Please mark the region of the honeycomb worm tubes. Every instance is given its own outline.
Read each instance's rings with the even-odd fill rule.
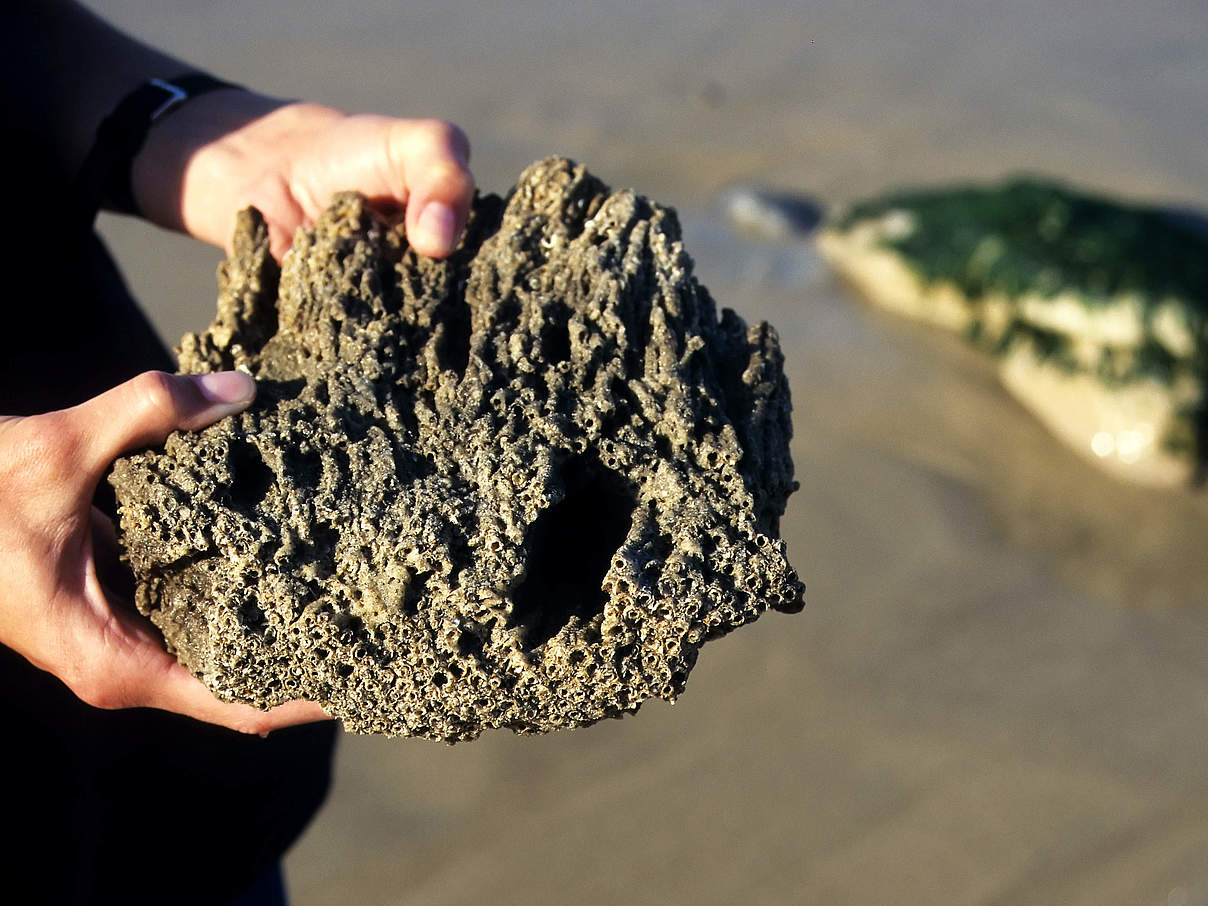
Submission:
[[[614,192],[570,161],[550,158],[527,169],[507,199],[479,197],[461,247],[447,261],[428,260],[409,251],[404,231],[352,193],[337,197],[313,229],[301,230],[279,273],[259,213],[240,214],[232,257],[221,266],[218,315],[207,332],[183,338],[179,364],[186,373],[244,367],[259,381],[259,398],[247,412],[118,462],[111,478],[121,505],[121,539],[138,582],[137,605],[160,629],[180,661],[222,698],[267,707],[298,697],[318,701],[351,731],[466,741],[495,726],[529,733],[583,725],[635,710],[652,695],[672,700],[681,692],[703,642],[753,620],[768,608],[799,611],[803,588],[778,537],[778,521],[794,484],[790,454],[790,399],[775,331],[722,311],[693,277],[674,212],[627,191]]]

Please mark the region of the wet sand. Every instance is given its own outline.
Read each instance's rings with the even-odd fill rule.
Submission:
[[[679,704],[650,703],[638,716],[544,739],[497,734],[454,748],[418,741],[344,737],[331,800],[286,862],[295,903],[433,904],[474,902],[1208,903],[1208,558],[1203,556],[1208,494],[1135,489],[1098,474],[1057,443],[998,386],[988,363],[953,339],[857,305],[827,275],[806,243],[762,244],[733,235],[717,217],[716,193],[734,181],[757,181],[833,203],[905,182],[990,177],[1025,169],[1073,179],[1090,188],[1208,209],[1208,164],[1200,124],[1208,114],[1208,15],[1199,4],[1101,4],[1093,17],[1075,2],[815,4],[760,2],[743,10],[679,0],[653,8],[526,1],[487,16],[462,3],[400,13],[386,0],[333,6],[102,2],[97,9],[234,79],[354,108],[448,116],[470,132],[480,184],[503,191],[527,162],[551,152],[577,157],[614,185],[630,185],[680,209],[698,273],[720,303],[780,328],[796,406],[794,454],[802,489],[791,501],[783,532],[809,590],[802,615],[774,615],[706,647]],[[215,251],[111,218],[104,228],[166,338],[206,323],[213,312]]]

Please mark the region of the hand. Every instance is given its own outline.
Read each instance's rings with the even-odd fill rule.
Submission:
[[[386,207],[405,208],[408,242],[421,254],[442,258],[454,248],[468,216],[475,183],[468,168],[469,142],[456,126],[437,120],[410,120],[371,115],[348,115],[322,105],[284,102],[241,90],[221,90],[197,97],[152,130],[143,151],[136,157],[132,175],[135,197],[148,219],[228,249],[237,211],[252,204],[267,218],[272,252],[279,260],[292,243],[297,227],[311,223],[326,208],[334,192],[355,189]]]
[[[106,578],[116,563],[116,543],[110,521],[90,504],[96,487],[113,459],[125,452],[162,442],[172,430],[196,430],[247,407],[255,395],[254,381],[237,371],[185,377],[150,371],[74,408],[31,417],[0,417],[0,640],[40,668],[58,676],[81,700],[100,708],[156,707],[249,733],[265,734],[279,727],[327,718],[314,702],[293,701],[263,712],[249,706],[220,702],[167,651],[156,628],[115,596]]]

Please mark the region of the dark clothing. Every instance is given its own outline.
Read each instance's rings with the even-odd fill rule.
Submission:
[[[156,710],[102,711],[81,703],[61,682],[0,645],[0,836],[0,904],[171,903],[216,905],[227,903],[267,873],[317,810],[327,790],[335,728],[330,722],[293,728],[259,739]],[[10,118],[7,144],[21,159],[9,168],[6,221],[21,232],[5,238],[3,295],[0,299],[0,414],[26,414],[75,404],[148,368],[173,369],[173,363],[129,295],[102,244],[91,234],[67,235],[76,218],[65,177],[36,127],[25,133]],[[211,313],[197,312],[199,324]]]
[[[329,723],[292,728],[258,739],[155,710],[100,711],[78,701],[60,682],[0,645],[0,683],[3,724],[4,828],[10,838],[3,846],[0,902],[16,904],[221,904],[229,902],[276,862],[318,808],[326,791],[333,728]]]

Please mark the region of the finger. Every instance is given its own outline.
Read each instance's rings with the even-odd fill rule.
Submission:
[[[95,655],[83,673],[74,678],[72,688],[81,699],[103,709],[147,707],[168,711],[242,732],[262,735],[287,726],[330,718],[315,702],[294,700],[264,711],[248,705],[222,702],[162,647],[157,634],[142,617],[111,608],[112,617],[105,626],[103,646],[90,648]]]
[[[148,707],[169,711],[243,732],[264,735],[277,728],[329,718],[316,703],[295,700],[265,711],[247,705],[222,702],[184,668],[175,657],[164,649],[162,636],[147,617],[119,606],[105,596],[94,567],[89,568],[85,599],[91,603],[92,619],[76,623],[73,637],[63,647],[72,666],[64,676],[73,692],[88,704],[105,709]]]
[[[296,227],[290,228],[274,223],[269,226],[270,253],[277,263],[281,264],[292,245],[295,237]],[[301,225],[302,221],[297,224]]]
[[[409,242],[419,253],[433,257],[443,257],[453,250],[467,221],[475,183],[468,167],[469,146],[464,134],[454,125],[437,121],[422,121],[397,127],[404,137],[399,141],[400,161],[408,192],[406,223]]]
[[[290,726],[331,719],[317,703],[300,700],[290,701],[263,711],[248,705],[223,702],[182,666],[173,660],[145,704],[154,707],[195,718],[204,722],[220,725],[244,733],[265,735],[274,730]]]
[[[173,430],[196,430],[246,408],[255,397],[255,382],[242,372],[222,372],[200,375],[171,375],[164,372],[146,372],[90,400],[64,412],[66,429],[70,434],[84,470],[90,478],[98,478],[114,459],[128,451],[161,443]]]

